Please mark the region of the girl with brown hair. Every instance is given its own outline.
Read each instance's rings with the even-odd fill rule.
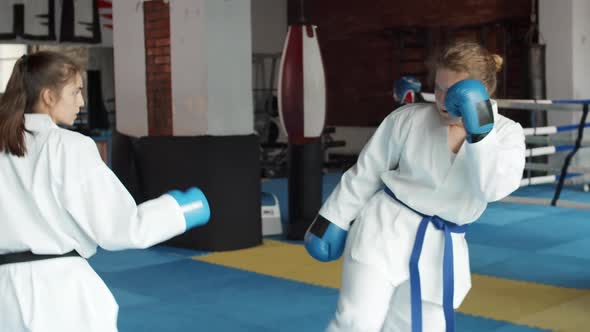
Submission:
[[[57,124],[72,125],[83,104],[81,68],[66,56],[48,51],[24,56],[16,62],[5,93],[0,100],[0,250],[0,318],[3,330],[14,332],[24,331],[97,332],[117,331],[118,306],[112,294],[85,259],[95,254],[98,245],[110,251],[131,248],[146,248],[208,222],[210,213],[206,198],[200,190],[194,187],[185,192],[175,190],[137,206],[130,194],[101,159],[95,143],[91,138],[63,128]]]

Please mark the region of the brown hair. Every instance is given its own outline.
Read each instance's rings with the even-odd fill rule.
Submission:
[[[430,60],[428,64],[433,75],[438,68],[445,68],[457,72],[463,72],[468,74],[470,78],[481,80],[486,87],[490,95],[494,94],[497,84],[496,73],[500,71],[502,67],[503,61],[502,57],[496,54],[491,53],[479,44],[474,42],[466,41],[454,41],[437,53]]]
[[[26,153],[25,138],[25,132],[29,132],[25,129],[25,113],[33,113],[40,97],[41,91],[46,88],[59,95],[64,86],[78,74],[82,71],[80,66],[67,56],[59,53],[44,51],[21,57],[15,64],[5,91],[0,100],[0,151],[23,157]]]

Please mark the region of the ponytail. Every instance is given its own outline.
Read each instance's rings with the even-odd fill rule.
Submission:
[[[25,77],[27,69],[27,56],[25,55],[17,61],[7,84],[6,90],[0,100],[0,151],[22,157],[26,154],[25,137],[25,122],[24,116],[27,105],[27,98]]]
[[[26,154],[25,133],[31,133],[25,129],[25,113],[35,113],[42,89],[49,89],[58,95],[66,84],[77,74],[81,72],[81,67],[71,59],[65,55],[53,52],[42,51],[29,55],[24,55],[17,61],[7,85],[5,93],[0,100],[0,151],[21,157]]]

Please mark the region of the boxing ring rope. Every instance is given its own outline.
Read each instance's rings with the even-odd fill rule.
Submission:
[[[549,165],[542,163],[538,163],[528,162],[525,166],[527,169],[541,171],[555,172],[561,170],[561,168],[559,167],[553,167]],[[590,167],[582,167],[570,166],[569,169],[570,171],[578,173],[586,173],[590,174]]]
[[[579,125],[564,125],[562,126],[550,126],[542,127],[524,128],[524,132],[525,136],[544,135],[554,134],[572,130],[578,129]],[[583,125],[585,128],[590,127],[590,122]]]
[[[554,154],[558,152],[567,151],[571,150],[575,148],[575,146],[567,145],[561,145],[559,146],[549,146],[530,148],[526,150],[526,157],[542,156],[546,155],[550,155]]]
[[[561,180],[561,176],[557,175],[545,175],[547,176],[526,177],[521,180],[521,187],[531,185],[553,183]],[[571,185],[582,185],[586,184],[590,182],[590,174],[584,174],[568,173],[563,179],[564,184]]]
[[[580,112],[580,105],[587,105],[590,101],[588,100],[542,100],[510,99],[493,99],[497,102],[498,108],[505,108],[535,111],[559,111]]]
[[[523,128],[527,144],[536,145],[547,145],[540,147],[534,147],[526,149],[526,158],[569,151],[560,170],[543,164],[527,163],[524,168],[528,171],[528,176],[523,178],[521,182],[521,187],[531,185],[557,182],[555,193],[550,205],[556,206],[564,184],[569,185],[584,185],[585,192],[589,188],[590,178],[590,168],[569,167],[572,158],[579,149],[590,146],[590,140],[583,140],[583,133],[585,128],[590,127],[590,123],[586,122],[590,99],[578,100],[556,100],[494,99],[499,108],[504,108],[534,111],[545,111],[582,112],[580,123],[570,125]],[[577,136],[575,140],[565,137],[556,137],[540,136],[560,133],[577,130]],[[551,171],[559,171],[559,175],[550,175],[531,177],[530,170]],[[420,93],[425,102],[435,102],[435,97],[433,93]],[[579,173],[567,173],[571,171]]]
[[[559,137],[537,136],[526,136],[526,143],[538,145],[554,145],[559,146],[566,145],[570,145],[576,143],[571,138],[567,137]],[[590,140],[584,140],[579,143],[585,147],[590,145]]]

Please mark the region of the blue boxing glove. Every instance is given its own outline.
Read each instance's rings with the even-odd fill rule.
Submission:
[[[416,99],[415,97],[421,90],[421,83],[416,77],[412,76],[403,76],[394,82],[394,92],[393,94],[395,101],[401,104],[413,103]]]
[[[458,117],[462,117],[464,126],[467,133],[467,142],[472,143],[480,141],[492,130],[494,122],[493,111],[489,96],[485,87],[481,81],[472,79],[458,81],[447,90],[445,100],[445,107],[449,114]]]
[[[180,207],[184,215],[186,224],[186,229],[188,229],[206,224],[210,218],[210,211],[209,204],[203,192],[199,189],[195,187],[191,187],[187,191],[183,192],[178,190],[169,191],[168,194],[176,200]]]
[[[304,239],[305,247],[311,256],[320,261],[326,262],[338,259],[342,255],[344,248],[348,232],[326,219],[320,215],[318,215],[306,233]]]

